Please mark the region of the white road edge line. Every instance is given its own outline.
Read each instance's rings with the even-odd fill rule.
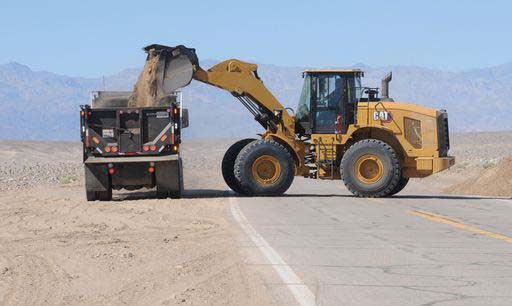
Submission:
[[[317,306],[315,296],[307,286],[294,272],[281,257],[251,225],[242,212],[239,206],[234,198],[229,198],[231,212],[234,218],[247,235],[251,238],[252,242],[256,245],[270,263],[281,279],[291,292],[297,301],[302,306]]]

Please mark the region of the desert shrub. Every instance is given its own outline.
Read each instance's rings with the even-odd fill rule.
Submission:
[[[485,160],[482,165],[482,166],[484,169],[488,169],[496,166],[497,163],[496,160],[492,159],[490,160]]]
[[[60,184],[69,184],[75,181],[76,181],[76,177],[75,177],[71,175],[63,175],[59,176],[58,180]]]

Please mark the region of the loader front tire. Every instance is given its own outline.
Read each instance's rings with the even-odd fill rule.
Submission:
[[[235,162],[234,173],[242,188],[242,192],[247,195],[256,196],[275,196],[283,194],[290,186],[293,181],[295,172],[295,165],[289,150],[279,143],[271,140],[258,140],[250,143],[243,148],[238,155]]]
[[[240,183],[236,177],[234,172],[235,164],[236,159],[241,150],[248,144],[256,140],[257,139],[243,139],[238,141],[229,147],[224,156],[221,164],[222,174],[225,181],[228,186],[235,192],[239,194],[244,194],[241,187]]]
[[[345,185],[350,192],[359,197],[383,197],[391,195],[399,183],[401,176],[401,170],[400,161],[398,156],[393,148],[384,142],[376,139],[366,139],[355,143],[346,151],[342,159],[340,171]]]
[[[402,176],[401,177],[398,183],[391,193],[387,196],[391,196],[396,194],[402,191],[406,186],[409,181],[409,178]]]

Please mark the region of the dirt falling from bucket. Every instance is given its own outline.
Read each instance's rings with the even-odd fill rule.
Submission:
[[[158,106],[161,98],[158,81],[162,81],[158,79],[159,70],[159,65],[161,57],[158,53],[150,51],[142,72],[140,75],[128,102],[128,107],[147,107]]]

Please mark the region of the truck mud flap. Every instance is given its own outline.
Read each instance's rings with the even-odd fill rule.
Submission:
[[[91,191],[108,191],[110,188],[110,180],[107,167],[106,165],[101,165],[85,164],[85,180],[86,190]]]
[[[178,160],[171,161],[159,162],[155,163],[155,175],[157,191],[157,196],[160,198],[165,198],[169,197],[174,198],[179,198],[182,196],[183,188],[183,176],[182,161],[180,157]]]
[[[87,201],[94,201],[98,200],[103,201],[109,201],[112,199],[112,195],[111,180],[106,165],[87,165],[86,163],[85,167],[85,188]]]

